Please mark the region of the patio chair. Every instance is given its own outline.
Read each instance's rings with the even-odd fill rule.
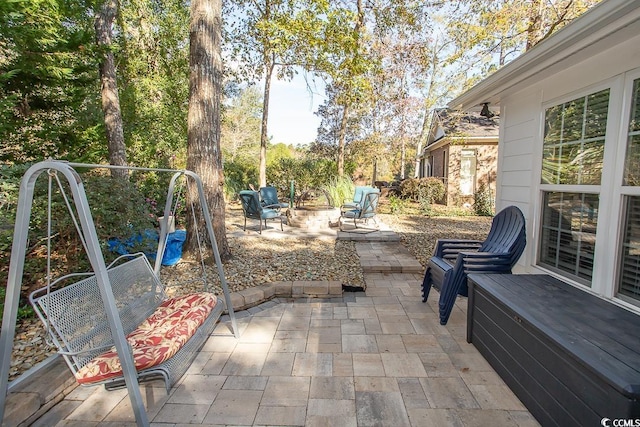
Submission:
[[[445,325],[449,318],[457,295],[468,296],[467,273],[501,273],[510,274],[513,267],[523,252],[526,244],[526,235],[524,215],[516,206],[509,206],[498,213],[493,219],[490,231],[485,241],[440,239],[436,242],[433,255],[429,261],[424,277],[422,287],[423,302],[427,301],[431,285],[440,291],[439,308],[440,324]]]
[[[380,194],[380,190],[366,187],[368,188],[363,194],[360,207],[354,209],[344,205],[341,208],[341,214],[338,220],[339,229],[343,232],[343,219],[353,219],[355,229],[358,229],[357,222],[363,220],[367,224],[369,219],[373,219],[377,223],[375,218]]]
[[[281,225],[281,230],[283,230],[282,221],[282,217],[277,210],[263,207],[260,202],[258,192],[250,190],[244,190],[239,193],[240,200],[242,205],[244,216],[244,225],[243,230],[246,231],[246,224],[247,218],[258,219],[259,221],[259,232],[261,235],[262,227],[262,222],[264,219],[264,224],[266,229],[266,220],[279,218]]]
[[[279,210],[288,207],[289,205],[288,203],[280,202],[278,198],[277,189],[271,186],[266,187],[261,187],[260,190],[261,201],[264,208]]]
[[[352,202],[345,202],[340,208],[346,210],[349,209],[358,209],[365,193],[373,189],[372,187],[366,186],[356,186],[355,189],[353,200]]]

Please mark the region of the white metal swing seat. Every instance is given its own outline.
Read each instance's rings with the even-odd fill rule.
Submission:
[[[172,386],[186,371],[216,324],[225,306],[215,295],[207,293],[192,296],[190,300],[197,300],[199,305],[185,307],[172,311],[167,305],[173,301],[168,298],[161,283],[153,271],[144,254],[122,255],[106,268],[119,316],[132,353],[137,372],[138,381],[163,379],[168,393]],[[125,387],[122,369],[114,345],[104,305],[95,275],[71,274],[52,282],[49,292],[46,287],[33,292],[30,297],[31,302],[40,318],[47,327],[54,343],[81,385],[104,384],[107,389]],[[83,276],[87,277],[65,286],[70,281]],[[206,308],[202,301],[210,302]]]

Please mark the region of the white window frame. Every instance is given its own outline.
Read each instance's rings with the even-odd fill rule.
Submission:
[[[633,303],[625,299],[618,298],[616,295],[618,287],[618,277],[620,273],[620,265],[622,261],[621,244],[625,230],[623,226],[624,216],[624,198],[628,196],[640,196],[640,186],[626,186],[622,185],[624,176],[626,153],[631,107],[633,92],[633,84],[634,80],[640,79],[640,68],[625,73],[624,84],[624,91],[621,106],[622,111],[618,134],[618,138],[620,145],[616,158],[616,164],[615,168],[617,185],[614,189],[614,196],[617,201],[617,216],[611,218],[618,219],[612,222],[609,232],[611,236],[615,236],[616,245],[612,252],[615,258],[610,264],[611,284],[605,295],[613,299],[618,303],[626,307],[639,310],[640,305],[640,301]]]
[[[535,213],[534,250],[535,267],[585,290],[610,299],[614,297],[617,288],[615,270],[619,261],[618,248],[621,236],[622,198],[621,200],[622,175],[624,167],[624,153],[626,146],[626,137],[622,140],[621,135],[626,128],[622,126],[624,121],[628,123],[630,91],[631,87],[627,89],[630,72],[628,72],[544,102],[541,105],[537,146],[534,153],[538,153],[538,163],[534,169],[538,188],[534,202],[539,208]],[[566,102],[598,92],[609,88],[609,100],[608,117],[604,144],[603,167],[600,185],[583,185],[545,184],[541,183],[545,114],[547,109]],[[598,221],[592,278],[590,288],[557,271],[551,270],[540,264],[539,252],[541,235],[540,230],[542,221],[544,192],[590,193],[599,195]],[[636,72],[640,74],[640,69]]]
[[[463,196],[473,196],[477,190],[476,186],[477,180],[477,176],[478,150],[474,148],[460,148],[460,173],[458,185],[458,189],[459,193]],[[473,169],[471,175],[469,176],[470,180],[471,191],[468,193],[463,192],[462,186],[463,180],[463,170],[462,166],[465,159],[470,159]],[[465,152],[472,152],[472,155],[465,155]]]

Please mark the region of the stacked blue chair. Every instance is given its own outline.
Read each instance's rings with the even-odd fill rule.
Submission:
[[[501,273],[510,274],[513,267],[523,252],[526,245],[526,232],[524,216],[520,209],[514,206],[509,206],[498,213],[493,219],[490,231],[485,241],[443,239],[439,239],[436,243],[433,256],[429,261],[424,277],[422,287],[423,302],[426,302],[432,286],[440,290],[439,307],[440,324],[446,325],[458,294],[464,296],[468,296],[467,275],[471,273]]]

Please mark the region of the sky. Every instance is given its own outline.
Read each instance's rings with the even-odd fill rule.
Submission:
[[[296,75],[291,82],[274,79],[271,88],[269,114],[268,131],[272,144],[281,143],[297,145],[310,143],[315,140],[321,119],[314,114],[318,106],[324,102],[324,85],[320,82],[315,82],[314,93],[310,93],[302,75]]]

